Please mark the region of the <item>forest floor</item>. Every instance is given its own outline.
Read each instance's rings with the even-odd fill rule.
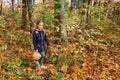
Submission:
[[[34,48],[32,42],[32,35],[29,31],[25,31],[20,29],[20,26],[15,17],[17,16],[8,16],[8,18],[5,18],[7,22],[5,27],[0,27],[0,76],[0,80],[120,80],[120,31],[118,28],[114,27],[108,28],[101,31],[102,30],[96,29],[88,29],[90,30],[80,29],[79,27],[75,27],[67,32],[68,34],[68,41],[66,42],[60,42],[60,38],[54,37],[54,29],[51,29],[47,27],[45,27],[48,38],[49,39],[51,44],[49,49],[47,49],[46,54],[46,56],[44,60],[44,64],[47,68],[46,70],[42,69],[39,68],[34,62],[32,55],[34,52]],[[55,43],[56,38],[59,42],[59,44],[55,44]]]

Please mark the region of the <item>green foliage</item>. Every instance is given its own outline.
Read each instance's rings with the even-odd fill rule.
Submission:
[[[51,62],[52,62],[52,58],[49,57],[53,54],[50,52],[46,52],[45,61],[46,63]]]
[[[30,65],[30,61],[28,59],[22,58],[19,62],[21,67],[26,67]]]
[[[84,37],[81,35],[78,36],[80,37],[76,40],[82,45],[83,45]]]
[[[15,71],[16,65],[12,62],[8,62],[10,63],[2,63],[1,67],[3,68],[7,68],[8,70],[12,72]]]
[[[81,77],[77,80],[83,80],[83,78]]]
[[[5,28],[6,21],[5,20],[1,20],[0,18],[0,27]]]
[[[60,38],[56,36],[57,37],[54,37],[56,41],[61,42],[61,38]]]
[[[53,21],[55,19],[49,14],[40,14],[39,20],[40,18],[40,20],[43,19],[48,23],[47,21]]]
[[[21,75],[20,71],[19,74],[20,74],[19,76],[23,77],[21,78],[15,78],[15,80],[39,80],[39,78],[35,76],[35,75],[31,73],[32,74],[23,74]]]
[[[77,61],[77,60],[69,58],[66,58],[66,60],[62,62],[66,65],[69,66],[70,66],[76,63]]]
[[[41,80],[39,78],[35,77],[33,77],[32,80]]]
[[[30,10],[30,12],[34,12],[34,6],[36,5],[32,4],[28,4],[30,5],[28,6]]]
[[[14,32],[10,31],[6,31],[8,32],[5,34],[10,35]]]
[[[16,74],[20,76],[21,75],[23,74],[19,71],[16,71]]]
[[[20,12],[18,10],[14,10],[14,12],[10,7],[8,10],[9,15],[12,16],[16,15]]]
[[[21,31],[17,32],[16,31],[16,36],[19,36],[23,34],[23,32]]]
[[[52,62],[55,64],[64,62],[66,60],[66,56],[62,54],[61,55],[57,55],[53,58]]]
[[[54,1],[54,4],[57,5],[61,5],[63,3],[59,0],[58,1]]]
[[[3,75],[5,78],[8,78],[9,74],[8,72],[4,72]]]
[[[15,80],[30,80],[27,78],[15,78]]]
[[[69,4],[69,2],[65,1],[65,6],[68,6]]]
[[[2,73],[5,79],[6,77],[6,80],[9,76],[13,76],[15,74],[16,68],[17,67],[13,62],[9,62],[7,63],[3,63],[1,64],[1,68],[6,70],[6,71]]]
[[[60,72],[59,71],[56,75],[56,77],[57,75],[56,80],[62,80],[63,77],[64,79],[64,74]]]
[[[42,9],[41,8],[42,12],[42,13],[38,15],[38,20],[44,20],[45,23],[48,28],[48,26],[53,29],[54,28],[55,28],[53,21],[54,23],[54,13],[52,12],[54,12],[53,8],[51,9],[49,9],[46,5],[50,5],[51,4],[46,4],[44,5],[46,6],[42,6],[40,5]]]
[[[8,69],[14,69],[15,66],[13,62],[12,64],[11,62],[7,64]]]
[[[91,20],[93,20],[91,22],[93,26],[94,24],[95,28],[97,28],[101,30],[103,30],[107,27],[106,26],[107,24],[108,26],[107,26],[109,29],[109,25],[108,23],[109,19],[106,18],[106,13],[105,15],[106,11],[105,13],[105,8],[99,7],[100,6],[95,6],[91,8],[93,9],[91,14],[92,18]]]

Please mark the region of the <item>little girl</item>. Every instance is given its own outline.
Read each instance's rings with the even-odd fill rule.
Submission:
[[[47,67],[43,66],[42,61],[42,60],[45,56],[45,51],[44,53],[45,48],[44,41],[48,44],[46,45],[50,45],[49,41],[46,35],[45,30],[43,30],[43,28],[44,22],[39,20],[36,22],[36,28],[33,32],[33,41],[34,49],[38,52],[39,52],[41,56],[40,60],[36,61],[35,61],[40,67],[45,69]]]

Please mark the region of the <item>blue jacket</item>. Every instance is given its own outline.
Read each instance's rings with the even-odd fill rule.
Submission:
[[[46,45],[50,45],[49,41],[44,30],[40,31],[34,30],[33,33],[33,41],[34,49],[37,50],[39,51],[37,52],[43,52],[45,50],[44,41],[48,44]]]

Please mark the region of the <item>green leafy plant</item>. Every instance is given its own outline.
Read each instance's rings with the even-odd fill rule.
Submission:
[[[54,62],[52,63],[56,63],[55,64],[64,62],[66,60],[66,56],[62,54],[60,55],[58,55],[54,57],[52,61]]]
[[[4,20],[0,20],[0,27],[5,28],[6,21]]]
[[[28,59],[22,58],[20,61],[20,66],[22,67],[26,67],[30,65],[30,61]]]
[[[56,80],[62,80],[63,77],[64,79],[64,74],[59,72],[56,74]]]

